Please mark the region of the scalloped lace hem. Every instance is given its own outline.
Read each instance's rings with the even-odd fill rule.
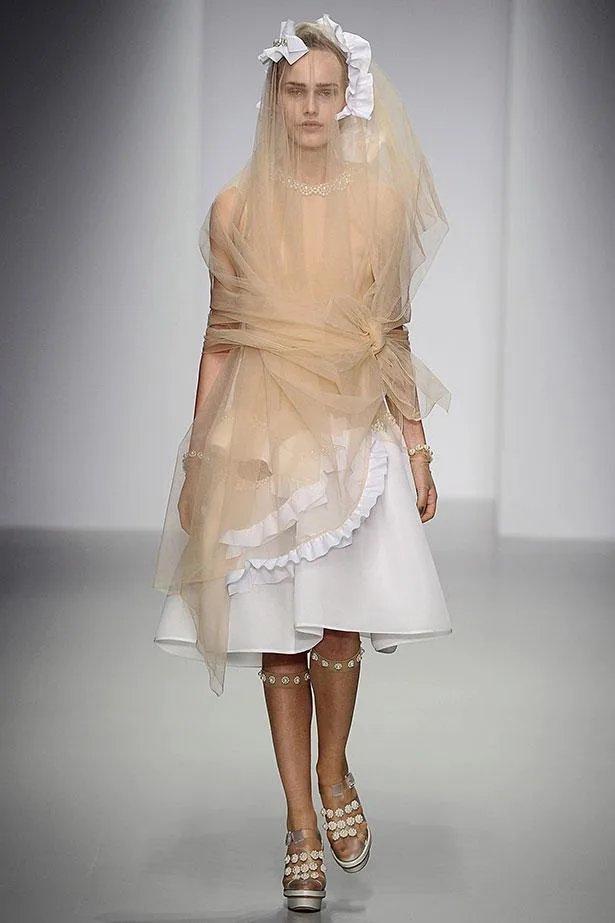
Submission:
[[[337,529],[326,532],[302,543],[284,555],[268,558],[248,558],[244,567],[229,572],[226,576],[227,590],[230,596],[239,592],[249,592],[255,585],[277,583],[294,575],[296,565],[302,560],[313,561],[323,556],[333,549],[345,547],[352,542],[353,534],[368,516],[379,498],[384,492],[389,459],[386,446],[373,431],[366,481],[358,504],[349,516]],[[302,498],[301,508],[306,509],[324,501],[321,483],[312,487],[312,501],[306,493]]]

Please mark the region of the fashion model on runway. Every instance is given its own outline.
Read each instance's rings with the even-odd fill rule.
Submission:
[[[207,214],[199,241],[211,278],[210,310],[205,330],[193,422],[179,445],[153,583],[167,594],[154,641],[165,651],[199,659],[207,665],[211,690],[222,694],[227,666],[254,668],[262,685],[287,811],[282,886],[290,910],[320,910],[327,886],[320,818],[333,860],[348,874],[363,870],[372,849],[372,833],[346,753],[366,641],[377,652],[392,653],[405,642],[451,634],[451,621],[423,525],[435,515],[437,498],[422,421],[436,404],[448,409],[451,393],[411,349],[408,332],[414,295],[448,229],[431,173],[398,91],[372,59],[370,43],[324,15],[314,23],[281,22],[280,36],[257,56],[267,70],[257,112],[253,150],[245,166],[218,192]],[[317,729],[318,814],[313,802],[311,736],[313,711]]]

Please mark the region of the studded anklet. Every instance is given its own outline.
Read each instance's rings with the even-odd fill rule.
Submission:
[[[359,663],[362,658],[364,650],[361,645],[358,652],[352,657],[347,660],[332,659],[324,657],[313,649],[311,650],[310,655],[311,661],[317,663],[322,667],[332,669],[338,671],[346,671],[355,668]]]

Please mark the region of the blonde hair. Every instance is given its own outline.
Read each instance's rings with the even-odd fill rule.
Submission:
[[[304,22],[296,26],[295,33],[305,43],[308,48],[332,52],[336,56],[342,67],[342,94],[344,94],[349,81],[346,54],[340,47],[327,36],[316,23]],[[276,99],[286,67],[290,66],[283,56],[278,62],[272,62],[267,74],[267,83],[266,96],[275,88],[272,96]]]

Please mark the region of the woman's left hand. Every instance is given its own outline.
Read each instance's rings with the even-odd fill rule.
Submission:
[[[417,506],[422,522],[426,522],[434,517],[436,511],[437,497],[437,493],[429,465],[426,459],[420,453],[409,458],[412,472],[417,493]]]

